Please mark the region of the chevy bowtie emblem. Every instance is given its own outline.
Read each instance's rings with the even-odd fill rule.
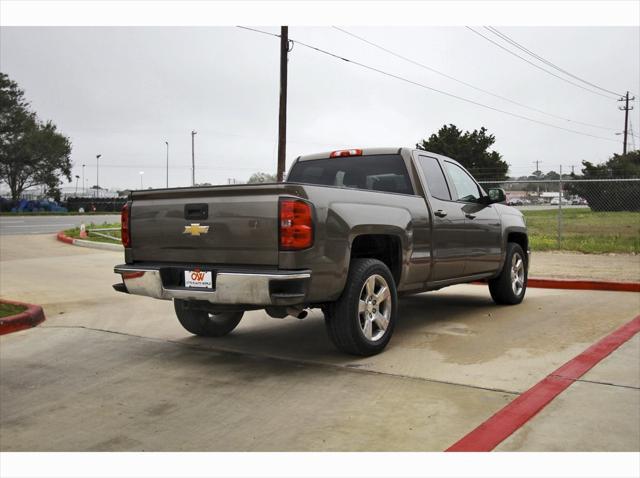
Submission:
[[[199,235],[208,233],[209,229],[209,226],[201,226],[199,223],[195,223],[185,227],[183,234],[189,234],[193,236],[199,236]]]

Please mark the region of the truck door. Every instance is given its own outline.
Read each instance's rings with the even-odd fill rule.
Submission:
[[[418,154],[415,162],[425,194],[425,200],[430,208],[432,216],[432,270],[427,282],[433,282],[457,278],[463,276],[467,251],[465,243],[465,214],[463,210],[463,204],[453,200],[452,190],[449,186],[446,178],[438,159],[424,154]]]
[[[464,275],[468,276],[495,271],[500,267],[501,253],[501,234],[500,217],[494,205],[487,205],[476,202],[483,194],[479,186],[466,170],[451,161],[443,160],[444,168],[452,186],[452,193],[454,197],[462,207],[465,220],[465,242],[467,254]]]

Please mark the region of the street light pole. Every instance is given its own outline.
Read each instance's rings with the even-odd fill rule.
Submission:
[[[86,191],[85,174],[85,164],[82,164],[82,170],[83,188],[83,196],[86,196]]]
[[[194,138],[197,133],[194,129],[191,133],[192,151],[192,186],[195,186],[195,165],[194,146]]]
[[[169,145],[168,141],[165,141],[166,147],[166,186],[168,189],[169,185]]]
[[[75,193],[75,197],[77,197],[78,187],[78,181],[80,177],[79,175],[75,175],[76,181]]]
[[[97,154],[96,157],[96,181],[96,197],[98,197],[99,189],[99,161],[98,161],[101,156],[101,154]]]

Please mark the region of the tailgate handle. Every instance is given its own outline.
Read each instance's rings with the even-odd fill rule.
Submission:
[[[204,203],[196,203],[194,204],[186,204],[184,207],[184,215],[185,219],[208,219],[208,204]]]

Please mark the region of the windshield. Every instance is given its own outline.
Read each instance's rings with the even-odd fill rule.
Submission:
[[[301,183],[361,189],[404,194],[413,194],[413,189],[410,182],[404,161],[399,154],[393,155],[380,155],[345,157],[302,161],[297,162],[290,172],[287,181]]]

